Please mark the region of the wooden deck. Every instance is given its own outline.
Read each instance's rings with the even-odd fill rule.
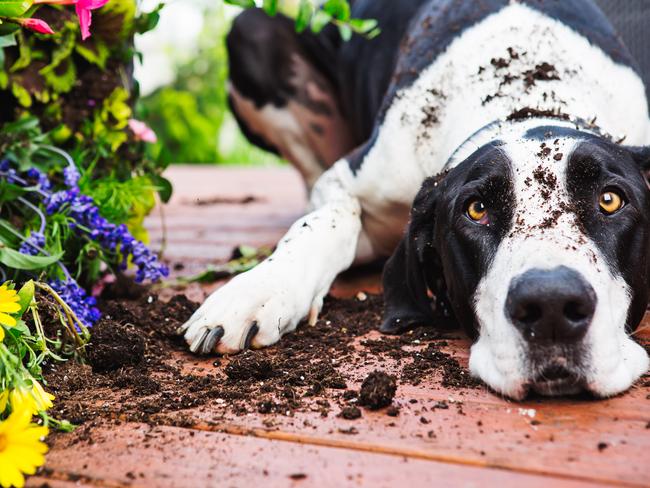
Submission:
[[[362,418],[351,422],[331,415],[324,419],[317,411],[292,415],[228,415],[220,402],[182,412],[161,421],[158,427],[135,423],[103,424],[93,427],[92,442],[85,431],[57,437],[43,473],[30,479],[29,486],[177,486],[181,487],[226,486],[482,486],[650,486],[650,383],[648,375],[627,394],[609,400],[543,399],[517,403],[501,399],[485,389],[445,389],[436,373],[418,386],[399,385],[396,402],[402,408],[398,417],[389,417],[385,413],[364,411]],[[166,254],[173,262],[184,264],[177,274],[199,272],[206,263],[227,259],[237,244],[272,245],[306,206],[302,183],[290,169],[218,169],[211,167],[174,167],[167,173],[177,187],[174,199],[165,210],[167,227]],[[337,283],[336,294],[353,296],[359,290],[378,291],[377,273],[356,276]],[[397,361],[373,359],[348,375],[359,380],[378,366],[388,371],[397,370]],[[466,366],[469,343],[465,338],[449,339],[446,350]],[[193,374],[206,374],[215,368],[211,360],[180,354]],[[159,217],[154,214],[149,220],[154,245],[159,245],[163,235]],[[197,285],[189,288],[188,295],[198,301],[207,291]],[[647,316],[643,340],[650,340]],[[184,427],[176,427],[181,415]],[[449,408],[439,408],[442,400]]]

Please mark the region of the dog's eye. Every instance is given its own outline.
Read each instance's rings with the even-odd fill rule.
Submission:
[[[483,224],[487,224],[487,209],[485,205],[482,201],[478,200],[473,200],[469,205],[467,209],[467,214],[470,219],[476,222]]]
[[[600,208],[605,214],[610,215],[615,213],[624,207],[625,203],[621,195],[616,192],[612,190],[607,190],[601,194],[599,201]]]

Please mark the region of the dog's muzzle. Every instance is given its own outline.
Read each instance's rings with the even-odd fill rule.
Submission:
[[[531,346],[542,345],[568,345],[577,343],[586,335],[596,309],[597,300],[595,291],[579,272],[564,266],[548,270],[532,269],[512,280],[506,302],[506,314]]]
[[[536,373],[528,386],[533,390],[544,395],[552,395],[578,393],[584,386],[580,372],[581,354],[581,342],[590,327],[596,309],[597,299],[594,289],[583,277],[580,273],[564,266],[548,270],[532,269],[517,277],[511,283],[506,302],[506,314],[512,323],[521,333],[528,345],[528,362]]]

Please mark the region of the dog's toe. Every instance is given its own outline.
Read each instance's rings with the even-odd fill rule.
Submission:
[[[257,323],[255,321],[251,326],[248,332],[245,337],[243,347],[242,349],[249,349],[252,341],[259,331],[259,327]]]
[[[210,331],[204,327],[197,330],[190,338],[186,337],[188,343],[192,352],[198,352],[202,346],[206,337],[207,337]]]
[[[219,341],[223,336],[225,332],[223,327],[219,326],[211,330],[210,330],[203,340],[199,350],[198,351],[202,354],[209,354],[214,352]]]

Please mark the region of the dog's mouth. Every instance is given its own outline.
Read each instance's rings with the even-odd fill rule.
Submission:
[[[543,369],[529,385],[530,390],[538,394],[546,396],[552,396],[571,395],[581,393],[585,388],[585,383],[581,375],[573,371],[564,365],[554,364]]]

